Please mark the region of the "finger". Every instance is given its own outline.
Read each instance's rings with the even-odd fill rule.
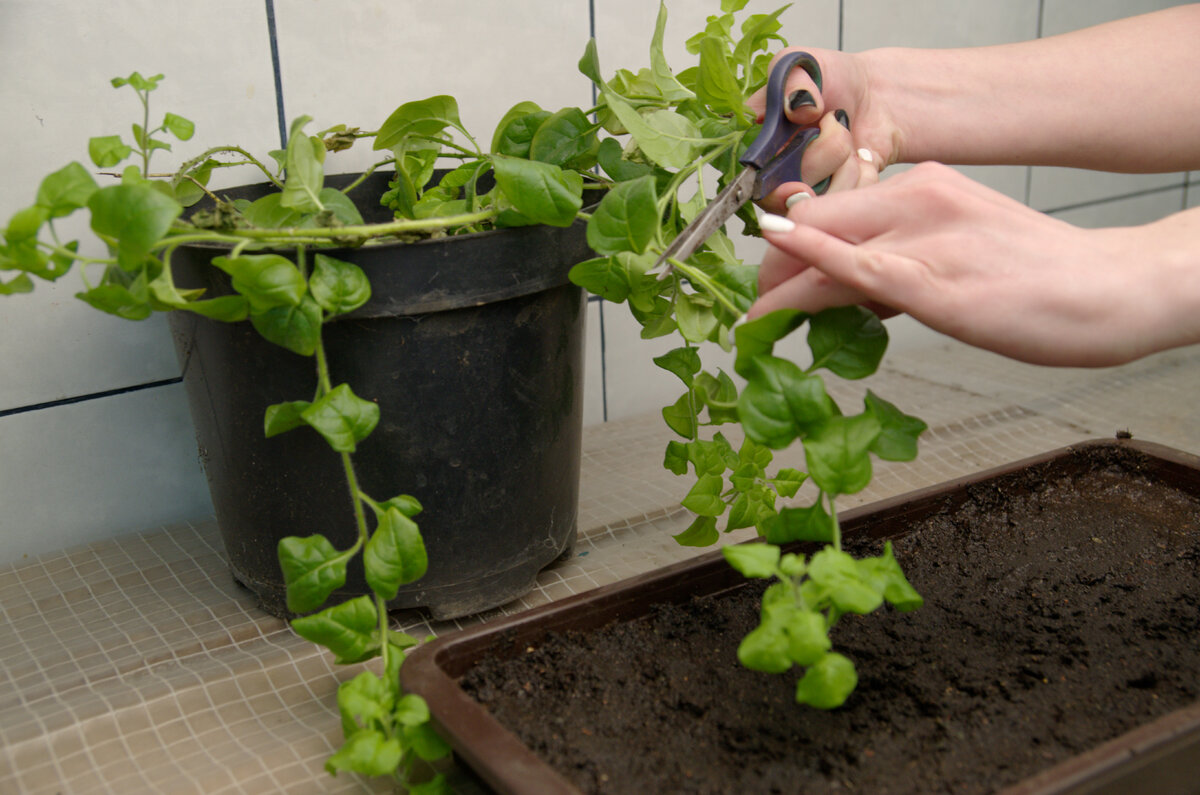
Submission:
[[[804,151],[801,167],[803,180],[811,185],[815,185],[834,174],[848,161],[853,160],[854,150],[851,134],[839,121],[833,112],[821,117],[819,135]]]
[[[784,114],[794,123],[805,126],[815,124],[824,114],[824,104],[821,94],[821,88],[803,68],[796,68],[789,74],[784,94]],[[746,105],[756,114],[757,121],[761,124],[765,113],[766,99],[766,89],[761,89],[748,98]],[[770,64],[771,69],[785,54],[800,48],[787,48],[776,54]]]
[[[815,195],[814,191],[811,186],[801,182],[786,182],[770,194],[756,203],[767,212],[777,215],[786,215],[789,208],[797,202]]]
[[[815,313],[827,308],[867,303],[868,298],[853,288],[835,281],[816,268],[808,268],[782,282],[769,291],[762,294],[746,313],[750,320],[779,309],[797,309],[804,312]]]
[[[808,263],[801,258],[796,257],[784,252],[775,246],[768,246],[758,272],[758,295],[764,295],[808,268]]]

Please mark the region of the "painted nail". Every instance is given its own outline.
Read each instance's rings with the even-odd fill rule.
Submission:
[[[874,162],[874,158],[872,154],[868,149],[864,148],[857,149],[857,154],[860,159],[868,163]]]
[[[765,231],[780,233],[786,233],[791,231],[795,228],[795,224],[787,218],[782,216],[767,213],[762,215],[759,220],[760,228]]]
[[[743,314],[730,326],[728,334],[728,340],[730,345],[736,345],[736,337],[735,333],[738,328],[744,325],[748,322],[747,316]]]
[[[808,107],[816,107],[816,100],[812,93],[804,89],[800,89],[790,94],[787,99],[788,109],[793,112],[801,108]]]
[[[839,122],[842,126],[848,130],[850,129],[850,120],[847,112],[843,109],[837,109],[834,113],[835,120]]]
[[[799,202],[813,198],[806,192],[802,191],[791,195],[786,199],[785,204],[789,209]]]

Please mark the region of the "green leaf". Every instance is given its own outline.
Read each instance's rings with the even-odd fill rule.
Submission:
[[[409,137],[425,138],[436,136],[449,125],[461,130],[458,105],[454,97],[446,95],[439,95],[425,99],[406,103],[397,108],[380,127],[373,146],[373,150],[392,149]]]
[[[303,411],[311,405],[309,401],[291,401],[268,406],[264,418],[264,437],[269,438],[299,427],[307,425],[302,416]]]
[[[493,144],[493,153],[508,156],[529,159],[533,140],[538,130],[551,116],[551,112],[539,109],[510,119],[498,133]]]
[[[807,468],[814,481],[821,490],[831,495],[857,493],[869,483],[873,471],[869,453],[880,431],[879,421],[870,412],[852,417],[833,416],[817,427],[804,441]]]
[[[193,122],[185,118],[169,112],[164,115],[163,127],[176,138],[181,141],[186,141],[191,139],[195,130],[195,126]]]
[[[396,508],[389,508],[379,519],[378,526],[366,544],[363,555],[363,563],[368,584],[375,593],[387,600],[394,599],[400,586],[417,580],[425,574],[428,562],[425,546],[416,523]]]
[[[898,408],[868,390],[866,394],[865,403],[866,408],[880,423],[881,431],[870,450],[881,459],[893,461],[909,461],[916,458],[918,437],[929,427],[924,422],[915,417],[903,414]]]
[[[730,114],[745,115],[747,111],[740,84],[729,62],[725,43],[717,37],[707,36],[700,42],[699,51],[700,61],[696,91],[698,98],[713,109],[718,115]]]
[[[516,120],[534,114],[545,114],[542,119],[548,118],[550,114],[534,102],[530,101],[522,101],[515,105],[506,112],[496,126],[490,148],[491,153],[509,154],[515,156],[527,156],[529,143],[532,139],[532,135],[540,124],[534,125],[524,143],[524,155],[515,151],[507,151],[502,148],[505,135],[509,125]]]
[[[816,708],[828,710],[841,706],[857,686],[857,676],[853,663],[847,658],[835,652],[829,652],[809,668],[796,687],[796,703],[805,703]]]
[[[306,422],[321,434],[336,452],[354,453],[357,444],[368,436],[378,423],[380,411],[378,404],[358,398],[347,384],[339,384],[302,412],[302,416]]]
[[[598,57],[595,38],[591,38],[585,46],[585,50],[578,64],[579,71],[585,76],[589,78],[596,86],[602,88],[604,83]]]
[[[295,208],[285,207],[281,204],[282,194],[278,193],[270,193],[251,203],[243,212],[243,216],[251,225],[264,229],[290,228],[299,226],[305,214]]]
[[[50,218],[50,210],[39,205],[34,205],[18,211],[10,219],[4,232],[5,246],[3,250],[3,261],[6,269],[17,268],[45,278],[56,269],[50,258],[38,248],[38,239],[42,226]]]
[[[667,169],[678,169],[686,167],[694,160],[698,144],[703,140],[703,135],[693,122],[675,111],[663,109],[652,111],[644,117],[626,101],[611,91],[605,90],[604,95],[609,106],[632,136],[643,153],[653,162]]]
[[[667,9],[665,3],[660,1],[660,5],[650,49],[651,70],[655,84],[664,98],[670,101],[678,101],[693,97],[694,93],[682,85],[674,75],[667,62],[664,51],[664,42],[667,19]]]
[[[250,319],[253,326],[264,339],[302,356],[313,356],[320,341],[322,322],[321,309],[313,299],[306,295],[297,306],[277,306],[251,314]]]
[[[835,526],[833,517],[826,511],[821,503],[818,502],[810,506],[797,508],[784,508],[764,523],[766,540],[773,544],[782,544],[795,541],[809,541],[827,543],[833,541]]]
[[[388,776],[394,773],[403,759],[403,746],[398,738],[387,738],[381,731],[374,729],[365,729],[356,732],[347,739],[343,746],[326,760],[325,767],[330,774],[336,775],[338,771],[343,770],[369,776]]]
[[[824,382],[817,376],[807,375],[795,364],[787,360],[764,354],[756,357],[748,363],[743,360],[741,374],[748,380],[738,399],[738,414],[748,438],[755,442],[774,449],[782,449],[798,437],[809,433],[838,414],[837,408],[825,390]]]
[[[295,265],[285,257],[275,254],[243,255],[233,258],[216,256],[212,261],[213,265],[223,270],[231,276],[233,288],[250,301],[253,311],[262,312],[277,306],[298,306],[304,298],[307,287],[303,276]]]
[[[769,482],[773,485],[780,496],[787,498],[793,497],[807,478],[808,474],[794,468],[782,468]]]
[[[132,153],[132,148],[122,142],[120,136],[113,135],[90,138],[88,146],[89,157],[98,168],[110,168],[118,164]]]
[[[628,182],[621,183],[607,192],[592,214],[587,226],[587,238],[589,246],[599,254],[613,254],[624,251],[643,253],[656,236],[659,224],[654,177],[647,175]]]
[[[796,310],[778,310],[737,327],[734,332],[737,355],[734,371],[747,378],[754,368],[753,361],[758,356],[771,354],[775,343],[785,337],[809,319],[807,314]]]
[[[885,601],[882,593],[874,587],[872,582],[864,578],[856,560],[846,553],[828,546],[812,556],[808,568],[808,574],[811,581],[825,590],[835,607],[843,613],[868,614],[878,608]]]
[[[361,729],[377,728],[385,723],[395,706],[393,691],[384,680],[369,671],[364,671],[354,678],[339,685],[337,693],[337,702],[342,721],[344,736],[349,737]]]
[[[595,166],[600,143],[596,133],[596,127],[579,108],[567,107],[549,116],[536,130],[531,140],[528,158],[553,164],[565,169],[586,170]]]
[[[886,329],[875,314],[857,305],[827,309],[811,317],[808,343],[813,355],[812,370],[823,366],[845,379],[861,379],[875,372],[887,346],[888,338]]]
[[[643,176],[654,174],[654,168],[646,164],[633,162],[624,158],[624,151],[616,138],[608,137],[601,142],[597,155],[598,164],[609,177],[618,182],[628,182]]]
[[[304,538],[296,537],[285,537],[279,541],[277,551],[286,586],[287,602],[288,609],[295,613],[307,613],[321,606],[333,591],[344,585],[346,576],[346,556],[334,548],[324,536],[313,535]]]
[[[889,540],[885,545],[883,554],[879,557],[862,559],[856,561],[861,577],[882,594],[884,599],[902,612],[907,612],[923,606],[923,599],[907,579],[894,556],[892,544]]]
[[[215,320],[223,322],[238,322],[244,320],[249,316],[250,306],[246,298],[240,295],[228,295],[211,299],[187,301],[178,308]]]
[[[425,761],[433,761],[444,758],[450,754],[452,749],[437,733],[429,723],[403,726],[402,733],[404,740],[412,749],[417,757]]]
[[[713,301],[709,296],[699,293],[693,294],[678,292],[676,298],[676,319],[681,335],[690,342],[699,343],[708,339],[718,327],[719,321],[713,310]]]
[[[788,657],[795,663],[802,666],[810,666],[819,662],[826,654],[832,646],[825,617],[819,612],[804,610],[792,610],[782,625],[787,641]]]
[[[696,430],[696,419],[692,408],[690,391],[681,396],[672,406],[664,407],[662,413],[666,424],[674,431],[681,436],[690,439],[694,438]]]
[[[37,205],[46,209],[50,218],[64,217],[87,205],[89,198],[98,188],[96,182],[84,167],[77,162],[72,162],[63,168],[50,174],[42,181],[37,194]]]
[[[334,653],[336,664],[358,663],[377,655],[380,647],[377,635],[378,617],[373,598],[367,594],[326,609],[318,613],[293,620],[290,624],[296,632],[306,639],[324,646]]]
[[[182,212],[182,206],[159,191],[143,184],[119,184],[96,190],[89,197],[87,205],[91,213],[91,228],[99,235],[116,238],[118,260],[123,268],[132,269],[138,266],[169,231],[171,225]]]
[[[410,518],[414,517],[422,511],[423,507],[417,498],[406,494],[400,494],[380,504],[377,513],[377,518],[390,509],[394,509],[399,511],[403,515]]]
[[[293,121],[286,150],[286,179],[280,200],[280,206],[307,213],[324,209],[319,197],[324,181],[323,163],[326,151],[323,142],[319,138],[303,135],[303,127],[312,119],[307,116],[302,116]]]
[[[781,627],[773,624],[761,624],[746,635],[739,644],[737,651],[738,660],[746,668],[767,673],[778,674],[788,671],[793,664],[789,654],[789,643],[786,635]]]
[[[710,423],[719,424],[738,421],[737,408],[738,390],[732,379],[722,369],[715,377],[704,371],[696,377],[696,392],[707,409]]]
[[[494,155],[493,162],[498,186],[516,210],[534,222],[561,227],[570,226],[582,206],[582,181],[578,174],[567,172],[555,165],[500,155]]]
[[[594,294],[614,303],[620,303],[630,295],[630,285],[626,268],[618,258],[606,256],[583,261],[573,266],[569,272],[571,282]]]
[[[679,545],[695,547],[710,546],[718,541],[720,536],[716,526],[716,518],[709,516],[698,516],[685,531],[672,536]]]
[[[742,575],[749,578],[769,578],[775,576],[781,553],[779,547],[772,544],[754,543],[727,546],[722,549],[722,553],[728,563]]]
[[[664,456],[664,468],[676,475],[681,476],[687,473],[689,460],[687,445],[676,440],[668,442]]]
[[[129,320],[142,320],[147,318],[154,312],[148,301],[148,296],[139,296],[124,285],[112,283],[101,285],[81,293],[77,293],[76,297],[84,301],[96,309]]]
[[[324,207],[326,211],[332,212],[335,219],[343,224],[350,225],[358,225],[363,224],[363,219],[357,207],[349,197],[337,188],[327,188],[320,189],[318,196],[319,200]]]
[[[309,290],[318,305],[331,315],[347,313],[361,306],[370,298],[371,293],[369,279],[358,265],[340,260],[319,253],[315,255],[313,271],[309,279]]]
[[[22,273],[7,282],[0,280],[0,295],[9,295],[32,292],[34,285],[26,273]]]
[[[708,474],[700,477],[680,503],[683,507],[699,515],[716,517],[723,513],[725,505],[720,496],[724,485],[724,480],[720,475]]]
[[[652,359],[655,365],[676,375],[686,387],[691,388],[695,374],[699,372],[702,366],[699,352],[693,347],[680,347]]]

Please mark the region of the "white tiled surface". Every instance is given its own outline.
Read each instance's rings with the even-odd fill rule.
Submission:
[[[137,533],[53,553],[0,569],[0,793],[351,793],[386,791],[386,786],[347,774],[328,776],[322,763],[341,741],[335,696],[338,683],[358,674],[359,666],[334,667],[329,656],[262,612],[228,574],[214,522],[206,521]],[[897,352],[867,383],[830,382],[830,392],[848,412],[868,387],[930,423],[914,463],[879,463],[869,489],[844,501],[845,507],[869,502],[1119,430],[1195,453],[1200,451],[1200,346],[1161,354],[1124,367],[1095,370],[1061,370],[1023,365],[953,343],[939,343],[920,351]],[[704,551],[677,546],[671,538],[692,520],[677,504],[687,482],[661,468],[662,450],[670,434],[657,416],[643,415],[585,430],[577,554],[542,573],[533,592],[510,604],[475,618],[436,624],[417,611],[395,612],[394,625],[420,637],[486,621],[661,567]],[[448,770],[457,793],[473,795],[481,790],[458,767]],[[778,466],[795,465],[799,449],[779,454]],[[742,540],[749,531],[739,531],[723,540]],[[26,529],[39,533],[53,521]]]
[[[193,518],[204,504],[204,482],[189,451],[193,443],[179,389],[156,389],[154,422],[136,422],[145,403],[127,395],[104,400],[119,408],[92,407],[93,423],[77,424],[78,406],[4,416],[7,410],[173,378],[179,371],[161,320],[132,324],[102,316],[72,298],[78,284],[70,278],[53,288],[40,284],[35,295],[0,299],[0,561],[132,527],[165,525]],[[86,13],[72,0],[0,0],[0,110],[11,145],[0,148],[0,223],[31,200],[40,177],[73,159],[86,160],[87,137],[126,131],[137,104],[131,92],[109,89],[107,79],[137,70],[168,75],[154,99],[155,115],[170,109],[196,121],[198,137],[157,162],[164,167],[212,142],[241,141],[260,153],[278,146],[277,112],[265,0],[213,0],[200,4],[115,0]],[[275,0],[285,113],[317,117],[311,128],[342,121],[371,127],[400,102],[445,91],[460,96],[464,118],[480,137],[489,136],[495,119],[514,101],[531,97],[548,106],[590,103],[590,90],[575,66],[593,23],[605,71],[645,65],[656,4],[650,0],[515,0],[502,5],[472,0],[420,4],[362,0]],[[855,50],[889,44],[943,47],[996,43],[1058,32],[1177,3],[1145,0],[799,0],[782,17],[791,44]],[[612,419],[652,413],[675,396],[676,386],[648,362],[653,346],[637,338],[624,308],[605,307],[603,344],[600,335],[600,308],[592,303],[589,311],[586,423]],[[965,169],[972,177],[1023,201],[1028,187],[1036,207],[1066,207],[1183,181],[1179,175],[1146,178],[1003,167]],[[1062,216],[1085,226],[1148,220],[1183,206],[1179,187],[1075,209]],[[682,44],[718,6],[717,0],[669,1],[667,54],[678,69],[689,64]],[[65,516],[92,515],[97,495],[148,494],[152,497],[111,501],[98,524],[64,521],[56,532],[29,533],[21,529],[51,496]],[[131,474],[141,448],[157,443],[172,451],[156,459],[152,490]],[[894,348],[905,349],[938,342],[937,336],[894,321]],[[87,487],[59,488],[47,477],[29,487],[26,472],[86,472]],[[80,434],[90,436],[85,446],[106,452],[103,463],[79,463]],[[347,171],[367,161],[369,154],[354,150],[342,156]],[[751,0],[750,11],[773,11],[783,0]],[[1195,172],[1187,201],[1194,206],[1200,193]]]

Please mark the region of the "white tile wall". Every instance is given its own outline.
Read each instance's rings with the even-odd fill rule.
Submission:
[[[0,299],[0,561],[205,514],[209,509],[181,387],[172,385],[33,410],[27,407],[172,379],[179,373],[162,321],[133,324],[100,315],[71,297],[78,287],[69,276],[53,288],[40,284],[35,295]],[[31,201],[41,176],[75,158],[86,162],[86,140],[93,135],[126,131],[138,108],[131,93],[108,88],[107,78],[137,70],[168,75],[155,98],[155,115],[170,109],[197,122],[197,137],[159,161],[164,168],[211,142],[241,141],[261,153],[278,145],[277,107],[265,0],[207,0],[203,3],[115,0],[96,7],[69,0],[0,0],[0,118],[5,119],[6,145],[0,148],[0,222]],[[274,0],[285,114],[315,116],[314,130],[340,121],[372,128],[401,102],[443,92],[459,96],[464,121],[485,141],[498,117],[516,100],[531,98],[548,107],[590,104],[590,89],[575,65],[593,27],[605,71],[643,66],[657,6],[652,0],[445,0]],[[792,44],[858,50],[882,45],[973,46],[1047,35],[1175,3],[1141,0],[799,0],[783,16]],[[1139,222],[1200,203],[1200,174],[1194,173],[1185,197],[1182,174],[1136,177],[1003,167],[966,169],[971,176],[1039,208],[1074,207],[1061,217],[1085,225]],[[681,389],[649,359],[675,343],[641,341],[625,307],[588,305],[586,423],[650,412],[675,399]],[[717,0],[672,0],[666,52],[678,69],[690,62],[682,44],[718,6]],[[888,321],[897,347],[934,345],[937,336],[906,319]],[[341,170],[356,170],[373,159],[365,150],[339,155]],[[783,0],[750,0],[751,11],[771,11]],[[762,250],[753,243],[741,247],[750,261]],[[227,173],[219,185],[245,178]]]

